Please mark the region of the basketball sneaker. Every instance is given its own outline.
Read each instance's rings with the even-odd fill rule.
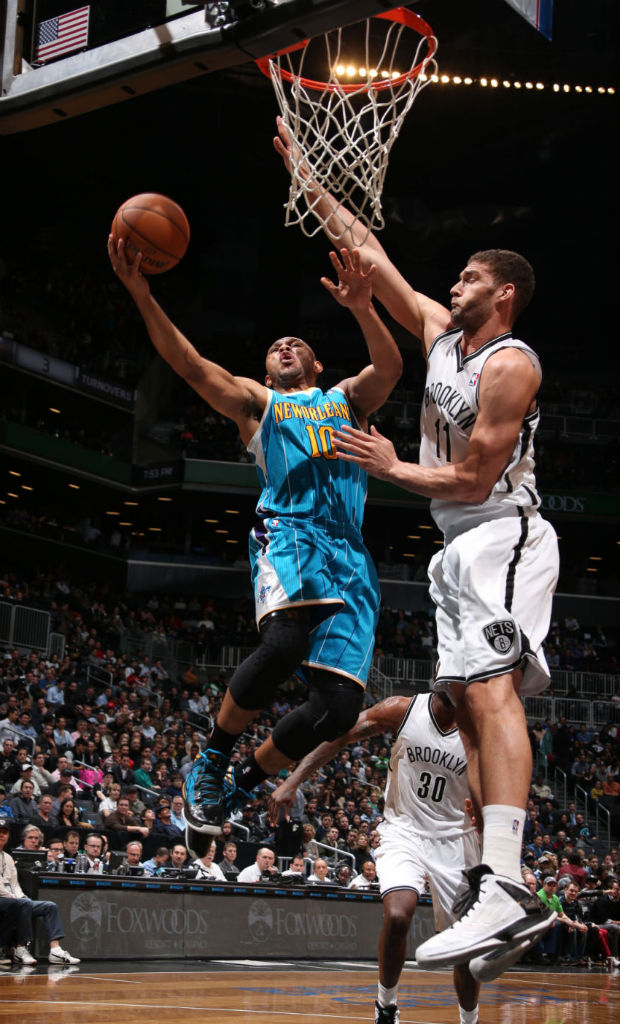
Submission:
[[[59,946],[49,950],[48,960],[50,964],[61,965],[75,965],[80,963],[80,958],[74,957],[70,953]]]
[[[555,921],[557,914],[543,904],[541,900],[524,885],[507,876],[497,875],[487,865],[481,864],[465,872],[469,885],[469,891],[453,908],[460,916],[451,926],[423,943],[416,949],[416,959],[419,966],[433,968],[445,967],[470,961],[517,939],[539,939]]]
[[[13,963],[28,966],[38,963],[32,955],[26,945],[18,945],[12,950],[11,954]]]
[[[196,831],[219,836],[225,815],[226,798],[231,787],[229,768],[229,757],[213,749],[208,749],[196,757],[183,785],[183,793],[185,801],[185,816],[189,825]]]
[[[533,939],[518,939],[508,943],[500,943],[497,948],[470,961],[468,965],[470,972],[477,982],[486,983],[493,981],[512,966],[534,945],[540,940],[536,935]]]
[[[400,1016],[398,1008],[396,1004],[391,1004],[386,1007],[380,1007],[377,1001],[375,1004],[375,1024],[399,1024],[400,1020]]]

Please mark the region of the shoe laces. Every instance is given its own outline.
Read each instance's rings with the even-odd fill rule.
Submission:
[[[485,865],[480,864],[471,869],[462,872],[469,886],[455,901],[453,905],[453,913],[458,918],[465,916],[473,906],[479,899],[480,893],[480,885],[483,874],[490,873],[490,869]]]
[[[222,789],[228,766],[228,762],[225,756],[213,751],[205,753],[205,762],[196,785],[196,792],[200,803],[218,803],[222,796]]]

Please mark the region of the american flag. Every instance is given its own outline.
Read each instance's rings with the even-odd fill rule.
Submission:
[[[89,18],[90,6],[85,6],[57,16],[40,23],[38,29],[38,43],[35,58],[40,63],[88,45],[88,38]]]

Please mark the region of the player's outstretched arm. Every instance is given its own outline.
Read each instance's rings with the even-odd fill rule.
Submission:
[[[466,458],[460,462],[430,467],[400,461],[391,442],[372,427],[369,434],[349,427],[333,432],[332,441],[340,459],[358,464],[371,475],[426,497],[477,504],[484,502],[507,465],[514,450],[524,418],[530,410],[539,386],[538,377],[528,357],[518,350],[506,348],[493,355],[485,365],[480,384],[480,411],[469,442]]]
[[[412,288],[390,260],[374,233],[368,234],[364,225],[359,223],[351,212],[330,194],[318,187],[309,189],[306,199],[320,221],[327,237],[339,247],[356,248],[360,250],[364,270],[374,263],[376,270],[373,290],[376,297],[386,308],[392,317],[420,340],[426,353],[436,336],[450,327],[450,312],[445,307]],[[283,160],[287,170],[291,173],[294,142],[290,137],[282,118],[277,117],[278,135],[273,139],[274,147]],[[302,165],[297,168],[297,173],[310,179],[310,171]]]
[[[313,774],[318,768],[332,760],[339,751],[360,740],[387,732],[395,732],[401,724],[410,702],[408,697],[391,697],[362,712],[350,731],[333,741],[324,742],[304,757],[291,774],[269,797],[269,819],[272,824],[276,823],[282,807],[288,813],[293,803],[299,785]]]
[[[377,313],[372,302],[372,283],[376,268],[372,264],[366,271],[362,268],[359,250],[342,248],[339,255],[330,251],[330,257],[338,279],[337,284],[324,276],[320,281],[337,302],[351,311],[360,326],[367,345],[371,363],[357,375],[341,383],[357,414],[363,419],[384,404],[401,376],[403,367],[402,358],[392,335]]]
[[[253,435],[267,400],[267,389],[254,380],[234,376],[218,364],[204,358],[174,324],[153,297],[146,277],[140,271],[141,254],[130,264],[126,259],[123,239],[116,245],[111,234],[108,239],[108,254],[114,270],[133,298],[144,321],[153,345],[170,366],[215,409],[236,422],[243,440],[247,443]]]

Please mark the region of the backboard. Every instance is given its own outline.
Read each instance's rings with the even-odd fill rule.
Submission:
[[[394,0],[225,0],[201,5],[180,0],[135,0],[131,5],[110,4],[108,0],[5,0],[1,59],[0,134],[9,134],[55,122],[197,76],[250,61],[337,26],[350,23],[395,6]]]

